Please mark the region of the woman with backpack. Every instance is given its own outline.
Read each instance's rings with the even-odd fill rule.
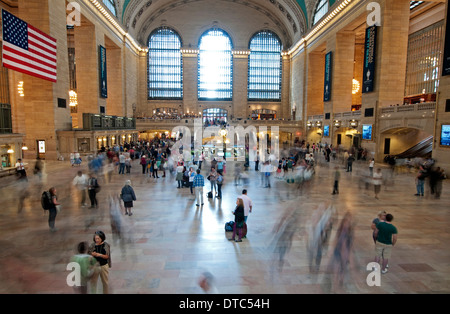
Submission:
[[[132,214],[131,209],[133,206],[133,201],[136,201],[136,198],[134,190],[131,186],[131,182],[130,180],[126,180],[125,184],[121,191],[120,198],[123,200],[125,209],[125,215],[127,215],[131,216]]]
[[[57,214],[57,207],[61,204],[57,201],[56,188],[52,186],[49,190],[50,198],[48,208],[49,212],[49,216],[48,223],[51,233],[52,232],[58,231],[55,227],[55,222]]]

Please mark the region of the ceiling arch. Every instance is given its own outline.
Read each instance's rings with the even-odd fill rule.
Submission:
[[[211,23],[207,19],[211,19],[211,10],[215,5],[224,7],[225,6],[235,9],[242,16],[243,8],[248,14],[244,20],[251,22],[257,19],[259,19],[262,25],[269,25],[269,29],[274,30],[281,38],[286,48],[303,37],[307,30],[308,21],[307,14],[299,3],[315,2],[317,0],[121,0],[121,16],[118,17],[129,34],[144,46],[152,29],[163,20],[172,23],[170,17],[179,16],[175,14],[183,10],[187,10],[196,4],[202,3],[202,6],[192,19],[191,23]],[[219,12],[216,20],[225,19],[223,15]],[[190,27],[190,25],[185,22],[185,26]],[[204,21],[201,20],[203,16],[206,16]]]

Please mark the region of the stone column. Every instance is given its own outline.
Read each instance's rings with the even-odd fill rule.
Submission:
[[[78,108],[76,116],[76,122],[74,118],[74,128],[83,128],[83,113],[99,113],[98,103],[99,91],[98,60],[98,50],[96,40],[95,25],[91,23],[84,18],[83,17],[81,25],[74,28],[74,37],[75,49],[77,85],[78,101]]]
[[[332,112],[340,112],[351,111],[352,99],[352,82],[354,75],[353,70],[354,68],[355,36],[354,32],[340,32],[336,34],[335,47],[332,74],[332,96],[331,100],[332,108]]]
[[[183,113],[187,113],[187,109],[188,111],[197,113],[202,111],[205,108],[200,108],[198,105],[198,87],[197,83],[198,71],[198,50],[190,49],[183,50],[182,58],[183,56]]]
[[[231,112],[228,110],[229,119],[231,114],[235,119],[236,117],[245,119],[251,114],[248,109],[247,101],[248,89],[248,66],[249,54],[243,53],[234,53],[233,56],[233,103]]]
[[[324,53],[316,50],[308,53],[308,67],[307,86],[306,117],[308,116],[322,114],[324,111],[323,93],[324,89],[324,79],[325,57]]]
[[[106,100],[107,111],[106,114],[110,115],[121,116],[125,116],[124,95],[124,85],[122,63],[122,49],[118,46],[111,40],[105,36],[105,42],[107,65],[108,98]]]
[[[58,156],[58,146],[57,142],[56,129],[70,128],[70,110],[68,104],[68,92],[69,88],[68,77],[68,58],[65,5],[65,1],[47,0],[18,0],[18,17],[56,39],[57,43],[57,82],[55,83],[27,75],[22,76],[24,84],[25,95],[23,99],[23,119],[20,123],[24,125],[23,132],[25,132],[25,141],[29,149],[25,154],[24,158],[36,158],[38,153],[37,140],[45,140],[46,148],[45,159],[55,160]],[[67,108],[58,108],[57,103],[58,98],[66,99]]]
[[[291,64],[289,56],[282,56],[282,73],[281,96],[281,104],[280,109],[281,112],[277,113],[277,118],[291,119],[291,113],[292,111],[290,103],[290,86],[291,68]]]
[[[410,0],[380,0],[381,12],[381,26],[378,27],[377,34],[376,61],[375,67],[374,88],[373,92],[365,93],[362,94],[362,113],[361,124],[373,124],[373,137],[372,141],[363,141],[362,146],[375,153],[375,158],[377,162],[381,162],[384,156],[382,149],[383,143],[378,143],[380,136],[376,118],[379,114],[379,109],[384,106],[388,106],[391,104],[403,103],[404,93],[408,42],[410,6]],[[364,117],[365,108],[374,108],[374,117]]]

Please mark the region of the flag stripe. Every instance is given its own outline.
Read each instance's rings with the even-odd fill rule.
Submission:
[[[51,54],[55,54],[57,52],[56,48],[53,47],[49,45],[47,45],[43,42],[37,37],[34,37],[34,35],[29,34],[28,38],[29,42],[29,43],[33,43],[40,46],[41,48]]]
[[[41,57],[36,53],[34,53],[34,54],[29,51],[19,48],[9,43],[5,42],[3,47],[4,53],[4,54],[11,55],[17,54],[21,56],[25,57],[37,62],[41,62],[44,65],[56,68],[56,60],[52,61]]]
[[[56,39],[55,39],[48,35],[36,28],[29,24],[28,25],[29,32],[31,29],[31,32],[39,37],[40,37],[45,41],[52,45],[56,48]]]
[[[49,75],[40,71],[37,71],[24,66],[20,64],[17,64],[13,62],[5,62],[4,60],[4,66],[10,69],[18,71],[27,74],[48,80],[50,80],[56,82],[56,78],[58,78],[54,75]]]
[[[28,47],[30,51],[32,50],[37,51],[46,56],[50,59],[54,59],[55,55],[55,53],[47,50],[45,47],[43,47],[37,43],[30,41],[29,42],[29,47]]]
[[[52,68],[44,66],[40,63],[27,58],[21,57],[17,54],[15,56],[7,55],[4,56],[5,61],[6,60],[15,62],[20,63],[24,65],[49,74],[56,75],[56,71]]]

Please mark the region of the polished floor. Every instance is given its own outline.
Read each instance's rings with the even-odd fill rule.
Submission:
[[[70,183],[78,170],[88,171],[85,164],[79,168],[71,167],[68,161],[46,162],[44,175],[41,181],[30,174],[27,187],[10,177],[0,178],[0,192],[2,203],[0,214],[0,294],[73,293],[73,289],[67,285],[66,278],[69,272],[65,269],[79,241],[91,241],[95,230],[103,230],[112,249],[112,267],[110,271],[110,292],[117,294],[203,294],[198,282],[201,274],[206,271],[214,275],[217,292],[225,294],[261,294],[384,293],[425,294],[450,292],[450,237],[449,182],[444,182],[443,194],[439,200],[431,196],[427,186],[424,198],[415,196],[414,174],[403,172],[390,176],[388,169],[382,165],[386,182],[381,191],[379,199],[375,199],[372,187],[366,188],[362,180],[368,164],[356,163],[352,173],[341,171],[340,195],[331,195],[334,166],[344,167],[337,161],[320,162],[312,180],[301,188],[273,177],[270,189],[261,184],[260,173],[249,168],[248,196],[253,200],[254,208],[248,219],[248,236],[240,243],[229,241],[231,234],[224,231],[224,223],[233,219],[231,212],[243,187],[234,185],[233,162],[228,163],[222,199],[206,199],[203,207],[196,207],[194,197],[187,188],[179,189],[173,176],[155,179],[142,174],[136,160],[130,174],[120,175],[115,172],[109,184],[100,176],[102,189],[98,196],[100,205],[97,210],[79,206],[78,195]],[[398,242],[389,261],[389,272],[381,275],[380,286],[369,286],[366,280],[369,274],[365,266],[374,260],[374,247],[370,225],[380,209],[394,214],[394,225],[399,229]],[[307,245],[308,231],[312,215],[320,204],[333,204],[337,211],[337,220],[332,230],[330,242],[319,269],[311,271],[308,260]],[[351,211],[354,234],[349,263],[343,272],[342,283],[337,283],[329,269],[338,227],[346,211]],[[111,205],[109,197],[119,193],[126,179],[130,179],[137,195],[132,216],[121,215],[122,236],[119,240],[112,235],[110,213]],[[51,186],[56,186],[63,209],[56,218],[57,232],[50,232],[47,223],[48,218],[40,206],[40,193]]]

